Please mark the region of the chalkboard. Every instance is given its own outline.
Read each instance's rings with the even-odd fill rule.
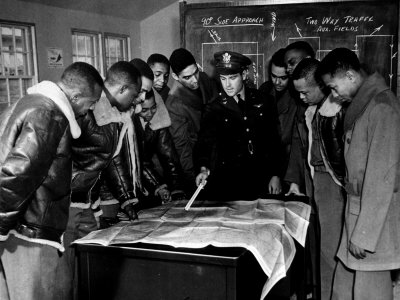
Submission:
[[[389,86],[395,91],[397,86],[399,7],[398,1],[365,1],[320,2],[288,4],[270,4],[260,1],[187,4],[182,1],[180,5],[181,23],[181,45],[193,53],[200,67],[208,74],[212,71],[211,61],[215,52],[225,50],[230,50],[242,53],[248,56],[253,62],[249,69],[250,82],[257,87],[268,79],[268,63],[272,55],[280,48],[285,47],[292,42],[303,40],[311,44],[316,52],[316,58],[320,60],[330,51],[338,47],[345,47],[354,50],[362,63],[366,63],[371,71],[378,71],[384,76]]]

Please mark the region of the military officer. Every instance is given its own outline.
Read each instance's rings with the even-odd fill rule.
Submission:
[[[248,76],[247,67],[251,64],[251,60],[242,54],[230,51],[223,51],[214,54],[216,67],[223,90],[216,99],[207,105],[200,128],[199,140],[195,152],[195,161],[200,172],[196,178],[197,186],[205,180],[209,181],[205,187],[207,198],[221,201],[242,200],[252,200],[267,194],[281,194],[281,185],[280,178],[282,174],[281,144],[277,129],[278,121],[276,105],[267,100],[259,91],[245,86],[245,82]]]

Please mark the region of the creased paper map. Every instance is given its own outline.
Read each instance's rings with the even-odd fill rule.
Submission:
[[[311,209],[309,205],[296,201],[286,202],[277,200],[259,199],[254,201],[213,202],[207,201],[196,201],[189,211],[184,210],[187,201],[178,201],[154,208],[141,211],[138,219],[132,223],[121,222],[105,230],[94,231],[85,237],[74,242],[77,243],[98,243],[106,246],[110,245],[132,243],[146,243],[168,245],[176,247],[193,248],[201,248],[210,245],[218,247],[242,247],[251,251],[268,277],[260,298],[263,299],[275,283],[285,276],[296,252],[293,237],[304,247]]]

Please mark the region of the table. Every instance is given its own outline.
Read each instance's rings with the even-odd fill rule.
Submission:
[[[132,295],[132,299],[260,299],[261,290],[265,296],[269,292],[267,299],[277,299],[274,290],[278,290],[287,298],[290,294],[290,284],[283,288],[278,287],[268,291],[281,278],[285,275],[300,245],[304,245],[310,207],[299,202],[284,201],[268,199],[259,199],[254,201],[243,201],[227,202],[221,205],[215,202],[198,202],[190,212],[183,212],[185,201],[177,202],[143,211],[137,222],[117,225],[103,231],[95,232],[77,241],[80,276],[80,292],[83,299],[128,299],[127,295]],[[296,292],[304,290],[304,267],[295,267],[302,272],[296,281]],[[304,263],[304,252],[300,248],[301,258],[299,262]],[[290,234],[298,240],[299,244],[295,243]],[[280,282],[288,282],[287,277]],[[305,299],[302,295],[297,299]]]
[[[242,300],[260,299],[260,292],[267,278],[251,252],[243,248],[219,248],[211,246],[199,249],[176,248],[169,246],[139,243],[135,244],[112,246],[106,246],[87,244],[77,245],[79,276],[79,291],[80,299],[106,299],[175,300],[179,299],[196,300],[220,300],[225,299],[234,300],[244,299]],[[283,279],[269,293],[267,299],[277,299],[277,294],[284,299],[290,295],[289,279]]]

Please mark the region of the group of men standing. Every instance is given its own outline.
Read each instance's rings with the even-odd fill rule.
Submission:
[[[320,220],[315,229],[319,233],[320,241],[315,250],[320,257],[321,283],[321,299],[392,299],[390,270],[400,268],[400,205],[398,197],[400,146],[400,108],[398,100],[386,85],[380,74],[365,74],[356,55],[348,49],[340,48],[333,50],[319,63],[313,50],[306,42],[296,42],[276,52],[271,59],[269,69],[270,81],[265,83],[257,90],[246,86],[251,59],[237,52],[223,51],[213,54],[218,83],[200,71],[193,55],[187,49],[177,48],[169,58],[155,53],[145,62],[139,59],[117,63],[110,67],[104,81],[93,67],[85,63],[74,63],[65,70],[59,82],[44,81],[29,89],[26,95],[9,108],[0,118],[0,299],[76,299],[75,255],[70,243],[98,228],[111,225],[99,217],[101,207],[105,212],[112,203],[118,207],[110,216],[115,219],[119,209],[131,220],[136,219],[138,210],[173,199],[184,199],[194,191],[197,185],[207,182],[202,197],[217,201],[250,200],[265,197],[269,194],[308,195]],[[171,89],[167,86],[170,69],[174,80]]]
[[[172,117],[172,125],[180,129],[179,134],[172,134],[182,147],[178,150],[181,160],[190,161],[190,170],[197,170],[196,185],[208,180],[204,193],[205,198],[219,201],[253,199],[270,194],[285,194],[307,195],[311,200],[319,220],[314,229],[319,238],[312,248],[316,253],[312,263],[320,262],[320,266],[313,270],[320,269],[321,299],[389,299],[393,297],[391,271],[400,267],[400,204],[397,198],[400,164],[400,119],[399,102],[379,73],[368,74],[363,70],[356,54],[349,49],[339,48],[332,51],[320,62],[315,57],[315,52],[307,42],[296,42],[275,53],[272,57],[269,69],[270,81],[262,85],[258,91],[246,86],[247,68],[251,62],[248,58],[238,53],[227,51],[218,52],[214,56],[215,69],[219,78],[221,90],[211,102],[204,98],[204,82],[192,56],[184,49],[175,50],[184,53],[191,58],[177,69],[173,68],[174,86],[180,89],[179,101],[193,108],[179,109],[174,98],[167,98],[167,105]],[[189,90],[194,96],[184,95]]]

